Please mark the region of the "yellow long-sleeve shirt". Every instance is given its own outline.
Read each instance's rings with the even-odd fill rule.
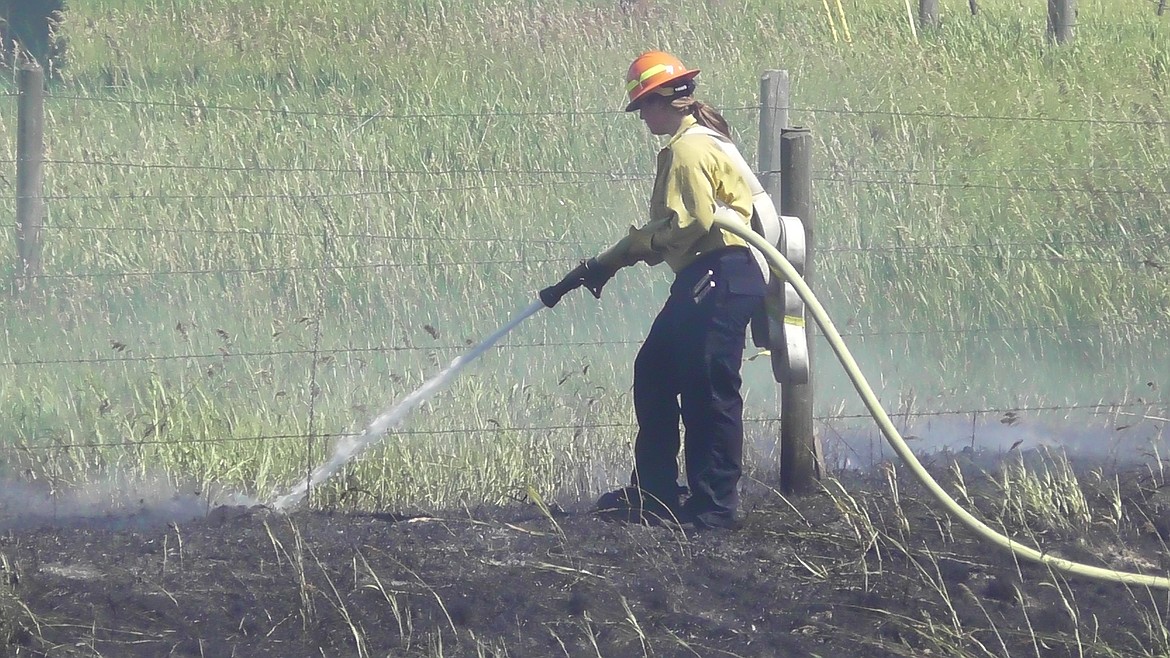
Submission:
[[[735,165],[709,135],[698,133],[685,134],[697,123],[693,117],[685,116],[680,127],[657,156],[657,174],[649,209],[650,219],[643,227],[630,227],[628,235],[596,258],[602,264],[616,269],[643,261],[652,266],[665,261],[676,274],[705,253],[728,246],[746,246],[741,238],[714,227],[713,220],[719,206],[735,210],[749,226],[752,212],[752,197],[749,185],[737,171]]]

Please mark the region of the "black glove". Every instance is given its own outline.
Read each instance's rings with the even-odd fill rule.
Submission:
[[[595,258],[590,258],[585,264],[584,286],[593,294],[596,299],[600,299],[602,289],[615,274],[617,269],[602,264]]]
[[[539,297],[546,307],[553,308],[565,294],[581,286],[587,287],[595,298],[600,298],[602,289],[616,272],[615,268],[608,267],[599,263],[595,257],[587,261],[583,261],[566,275],[559,283],[539,291]]]

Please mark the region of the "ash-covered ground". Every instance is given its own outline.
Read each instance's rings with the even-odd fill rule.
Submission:
[[[10,525],[1,538],[0,656],[533,656],[1043,656],[1156,656],[1167,652],[1167,593],[1062,576],[989,546],[948,518],[896,464],[826,479],[817,493],[788,499],[778,494],[775,474],[756,471],[745,483],[746,526],[738,532],[695,533],[683,527],[633,525],[603,520],[588,511],[590,500],[551,509],[538,503],[405,515],[301,510],[285,515],[260,507],[222,506],[183,520],[139,515],[75,517]],[[1170,499],[1158,462],[1104,469],[1097,463],[1073,462],[1092,522],[1064,528],[1022,515],[1009,531],[1058,555],[1100,565],[1165,575],[1170,564]],[[962,452],[932,460],[939,480],[974,503],[983,517],[1004,515],[1003,467],[1023,463],[1040,476],[1052,455],[1015,450],[990,454]]]

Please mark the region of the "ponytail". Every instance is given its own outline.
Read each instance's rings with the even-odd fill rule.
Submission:
[[[715,131],[730,140],[732,139],[730,127],[722,115],[713,107],[695,99],[689,95],[676,98],[671,101],[671,105],[683,113],[692,115],[696,120],[698,124]]]

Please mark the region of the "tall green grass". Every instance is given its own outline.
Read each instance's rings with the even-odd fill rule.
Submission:
[[[67,482],[104,470],[165,470],[175,478],[271,496],[324,456],[330,436],[355,430],[502,322],[580,258],[592,255],[641,222],[658,144],[622,107],[622,77],[631,57],[648,48],[667,48],[701,69],[700,95],[724,110],[750,160],[755,158],[758,77],[764,69],[787,68],[793,77],[792,122],[814,130],[819,289],[882,394],[895,400],[911,389],[948,405],[1115,399],[1137,391],[1164,405],[1148,385],[1170,366],[1164,343],[1170,304],[1166,215],[1170,194],[1167,31],[1151,9],[1108,2],[1082,2],[1076,43],[1056,49],[1044,41],[1044,3],[984,2],[979,17],[950,12],[939,29],[912,36],[901,6],[864,0],[843,4],[851,42],[818,2],[675,3],[543,2],[126,2],[78,4],[67,19],[70,64],[49,91],[45,302],[4,298],[0,422],[11,432],[9,469]],[[665,268],[621,272],[599,305],[583,293],[528,321],[445,394],[417,413],[381,454],[346,471],[317,500],[364,506],[429,506],[504,500],[527,489],[578,499],[623,480],[633,431],[628,389],[633,355],[670,281]],[[745,364],[749,417],[775,416],[776,390],[763,360]],[[818,413],[858,407],[827,357],[819,362]],[[14,145],[15,107],[8,98],[0,138]]]

